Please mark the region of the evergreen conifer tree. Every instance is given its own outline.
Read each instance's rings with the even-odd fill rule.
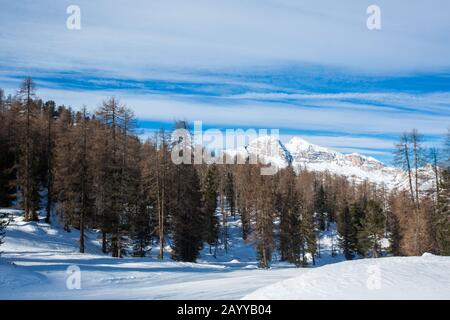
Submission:
[[[366,256],[370,256],[376,258],[380,256],[381,252],[381,242],[384,236],[384,219],[382,209],[380,205],[373,200],[369,200],[365,217],[362,222],[362,226],[358,234],[359,243],[362,249]]]

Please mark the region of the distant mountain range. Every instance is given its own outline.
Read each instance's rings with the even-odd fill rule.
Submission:
[[[304,169],[321,172],[328,171],[335,174],[345,176],[359,182],[366,180],[379,184],[383,184],[389,189],[402,189],[408,187],[408,182],[406,173],[403,169],[388,166],[372,157],[365,156],[357,153],[345,154],[313,144],[299,137],[293,137],[290,141],[285,144],[280,140],[270,136],[262,136],[252,141],[244,147],[233,150],[227,150],[224,152],[234,155],[238,155],[242,157],[247,157],[251,155],[258,155],[263,162],[270,163],[279,168],[283,168],[291,164],[298,171]],[[434,186],[434,176],[431,166],[426,166],[420,169],[422,179],[421,190],[429,189]]]

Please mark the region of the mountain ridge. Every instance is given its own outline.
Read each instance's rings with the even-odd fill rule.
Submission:
[[[388,189],[402,189],[406,188],[407,179],[405,171],[399,168],[389,166],[382,162],[372,157],[357,153],[344,154],[337,151],[313,144],[298,136],[292,137],[286,144],[279,139],[268,135],[262,136],[249,142],[246,146],[232,150],[225,150],[226,153],[247,157],[257,155],[263,164],[271,164],[280,169],[292,165],[296,171],[304,170],[324,172],[326,171],[351,178],[358,182],[366,180],[379,184],[385,185]],[[420,169],[425,178],[421,189],[429,189],[432,185],[433,175],[430,167],[426,166]]]

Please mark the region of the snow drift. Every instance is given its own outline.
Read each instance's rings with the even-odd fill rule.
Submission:
[[[243,299],[285,299],[294,300],[317,299],[450,299],[450,257],[443,257],[425,254],[421,257],[392,257],[376,259],[367,259],[343,262],[312,269],[296,278],[285,280],[258,290],[247,296]]]

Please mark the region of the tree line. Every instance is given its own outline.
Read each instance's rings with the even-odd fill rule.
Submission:
[[[357,183],[348,178],[325,172],[300,171],[290,165],[273,176],[260,175],[261,166],[243,161],[236,165],[174,164],[170,155],[175,146],[188,141],[171,141],[170,134],[162,129],[146,140],[141,142],[136,133],[136,120],[132,110],[113,97],[106,99],[94,113],[90,114],[85,107],[77,111],[38,98],[33,80],[27,77],[15,96],[6,96],[0,91],[0,207],[19,206],[26,221],[38,221],[40,212],[45,213],[45,223],[57,216],[67,232],[76,229],[80,231],[79,252],[85,253],[86,230],[93,229],[100,231],[103,252],[119,257],[129,254],[140,257],[155,255],[162,260],[169,245],[172,258],[181,261],[196,261],[200,251],[206,246],[214,257],[218,250],[228,250],[230,243],[228,224],[231,219],[240,219],[242,226],[242,239],[255,244],[259,266],[268,269],[276,251],[281,259],[303,267],[321,256],[320,234],[337,230],[336,243],[332,245],[332,254],[343,253],[347,259],[362,257],[377,257],[384,254],[403,255],[417,255],[427,252],[450,255],[450,172],[449,165],[450,133],[447,142],[448,149],[424,151],[422,136],[415,130],[402,136],[397,146],[396,160],[406,171],[408,186],[400,190],[389,190],[384,186],[365,181]],[[424,179],[421,168],[426,163],[432,163],[436,184],[425,192],[419,188]],[[190,129],[186,121],[177,121],[173,128]],[[0,238],[7,223],[0,224]],[[154,247],[159,247],[156,254],[149,251]]]

